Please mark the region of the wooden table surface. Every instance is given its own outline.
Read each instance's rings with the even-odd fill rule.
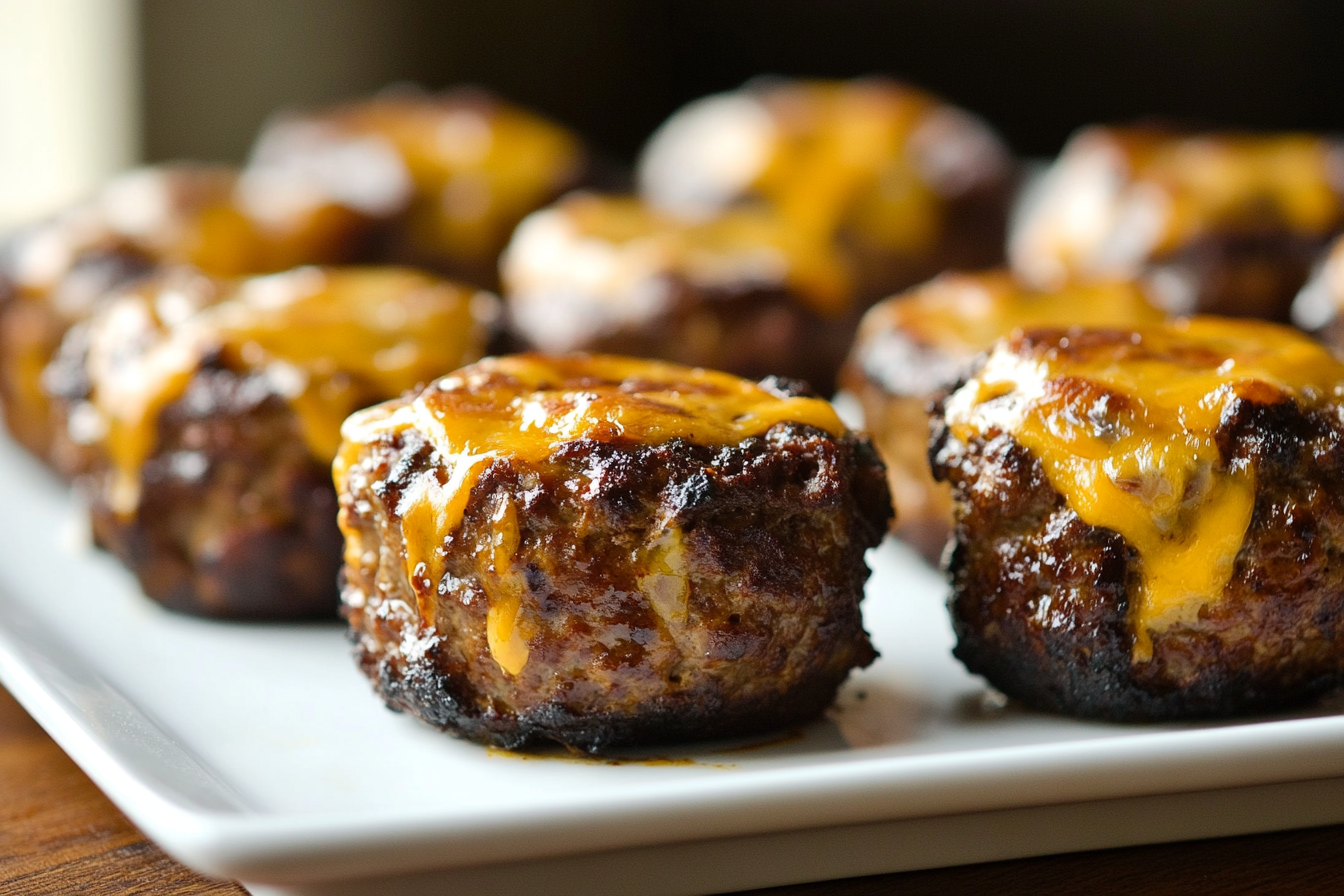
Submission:
[[[924,894],[994,896],[1001,894],[1120,896],[1180,894],[1344,894],[1344,825],[1303,831],[1096,852],[827,882],[756,891],[756,896],[920,896]],[[0,892],[9,896],[76,893],[100,896],[246,893],[238,884],[206,879],[170,859],[136,830],[8,694],[0,689]]]

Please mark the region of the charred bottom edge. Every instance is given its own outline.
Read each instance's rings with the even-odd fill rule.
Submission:
[[[961,637],[952,653],[971,673],[980,675],[1003,694],[1033,709],[1087,719],[1124,723],[1140,723],[1218,719],[1286,711],[1304,707],[1344,684],[1344,674],[1333,672],[1321,673],[1304,681],[1277,682],[1240,670],[1211,670],[1193,685],[1158,693],[1142,688],[1128,673],[1129,667],[1116,671],[1073,666],[1042,669],[1037,657],[1016,657],[1002,650],[977,644],[975,640]]]
[[[355,654],[389,709],[406,712],[452,736],[503,749],[525,751],[557,745],[595,755],[613,748],[676,744],[764,734],[799,725],[819,717],[831,703],[849,672],[813,679],[738,706],[726,705],[721,695],[701,693],[641,703],[634,712],[605,712],[577,714],[557,702],[520,714],[480,715],[453,695],[453,683],[425,661],[407,663],[404,675],[388,659],[379,660],[357,646]]]

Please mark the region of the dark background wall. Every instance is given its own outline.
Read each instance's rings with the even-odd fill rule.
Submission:
[[[1159,116],[1219,127],[1344,130],[1344,3],[1256,0],[639,0],[142,0],[142,33],[146,156],[150,161],[171,158],[240,159],[261,120],[274,108],[326,103],[403,79],[434,87],[463,82],[481,84],[569,123],[606,150],[628,158],[665,115],[690,98],[735,86],[756,73],[849,76],[883,72],[920,84],[987,116],[1023,154],[1050,154],[1082,123]]]

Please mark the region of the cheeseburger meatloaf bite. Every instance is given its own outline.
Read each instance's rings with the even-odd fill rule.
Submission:
[[[880,462],[866,439],[847,431],[826,402],[796,394],[780,380],[754,384],[726,374],[619,357],[524,355],[484,360],[434,383],[427,390],[352,415],[334,468],[346,541],[343,597],[360,665],[388,704],[458,736],[515,749],[555,742],[581,750],[751,734],[808,720],[822,712],[852,667],[865,666],[876,656],[861,625],[859,603],[868,573],[863,552],[880,541],[891,512]]]
[[[1018,275],[1037,286],[1051,288],[1073,279],[1144,277],[1164,309],[1177,314],[1204,313],[1286,320],[1290,304],[1325,242],[1344,225],[1344,143],[1308,134],[1253,135],[1229,133],[1181,134],[1154,128],[1089,127],[1072,137],[1014,224],[1009,237],[1009,259]]]
[[[673,115],[650,139],[638,162],[640,194],[661,212],[686,220],[706,220],[731,207],[767,204],[810,238],[836,241],[854,258],[859,298],[870,302],[950,268],[973,269],[1001,262],[1007,206],[1015,177],[1012,157],[998,136],[980,119],[919,90],[882,78],[836,81],[759,78],[737,90],[696,100]]]
[[[1344,667],[1344,517],[1338,492],[1344,477],[1344,366],[1302,334],[1271,323],[1198,318],[1164,326],[1114,330],[1034,331],[999,343],[964,385],[943,400],[932,454],[935,476],[952,484],[957,520],[951,563],[956,656],[1002,691],[1035,707],[1084,716],[1133,721],[1233,715],[1297,705],[1339,684]]]
[[[635,198],[573,193],[552,207],[533,214],[521,224],[500,263],[505,297],[515,333],[530,345],[548,352],[590,351],[619,353],[723,370],[754,379],[770,374],[802,379],[828,395],[857,321],[850,268],[832,244],[814,239],[768,209],[732,209],[704,222],[688,223],[663,214]]]
[[[1118,281],[1068,286],[1052,292],[1029,289],[1003,270],[974,274],[948,274],[878,304],[866,314],[840,379],[843,388],[860,399],[866,427],[884,460],[896,510],[896,534],[915,546],[930,562],[938,562],[953,526],[949,487],[933,480],[928,461],[929,430],[928,407],[939,394],[949,388],[995,340],[1021,330],[1038,327],[1113,326],[1124,327],[1160,323],[1164,316],[1148,302],[1139,283]]]
[[[497,257],[517,223],[530,212],[550,202],[588,176],[594,166],[579,137],[563,126],[474,88],[459,88],[435,94],[399,87],[364,100],[313,113],[280,115],[258,135],[244,178],[262,193],[273,183],[303,184],[311,195],[393,216],[385,248],[391,258],[426,266],[488,286],[495,283]]]
[[[40,375],[69,326],[87,317],[102,299],[118,287],[166,264],[189,264],[218,277],[275,271],[306,263],[335,263],[356,260],[369,252],[374,222],[356,210],[333,202],[296,200],[275,183],[270,191],[243,190],[233,170],[216,166],[176,164],[138,169],[112,178],[92,198],[17,233],[0,246],[0,397],[9,431],[32,452],[44,457],[50,447],[53,427],[49,403],[40,386]]]
[[[211,279],[193,270],[173,269],[143,280],[107,301],[90,320],[72,329],[44,379],[55,396],[62,424],[54,453],[64,472],[77,480],[88,497],[96,541],[128,564],[149,596],[175,610],[217,617],[271,619],[335,614],[341,549],[329,469],[339,443],[340,422],[353,411],[401,393],[481,355],[495,309],[494,297],[405,268],[301,268],[290,272],[238,281]]]

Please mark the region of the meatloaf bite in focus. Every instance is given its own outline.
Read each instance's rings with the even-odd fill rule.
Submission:
[[[129,566],[149,596],[175,610],[216,617],[272,619],[335,615],[341,547],[329,469],[340,440],[340,424],[349,413],[427,382],[442,371],[479,358],[498,308],[494,297],[419,272],[395,268],[301,268],[290,272],[235,281],[212,279],[186,268],[164,271],[107,300],[94,316],[71,331],[45,377],[61,413],[54,455],[65,473],[76,479],[90,503],[95,539]]]
[[[511,749],[557,743],[580,750],[748,735],[810,720],[827,706],[849,671],[874,659],[858,608],[868,574],[863,553],[881,540],[891,512],[881,464],[867,440],[846,430],[828,404],[770,379],[758,385],[721,373],[611,356],[520,355],[482,361],[434,383],[425,391],[352,415],[334,468],[346,541],[343,597],[359,664],[389,705],[461,737]]]
[[[1344,670],[1344,512],[1339,493],[1344,477],[1344,365],[1297,331],[1268,323],[1196,318],[1164,326],[1119,330],[1035,331],[999,343],[964,385],[943,400],[932,455],[935,476],[953,487],[957,530],[951,560],[956,656],[1002,691],[1032,706],[1083,716],[1132,721],[1223,716],[1296,706],[1339,684]]]
[[[1325,243],[1344,226],[1344,142],[1312,134],[1181,133],[1152,127],[1089,127],[1072,137],[1015,219],[1009,235],[1008,255],[1015,272],[1034,287],[1053,288],[1075,279],[1144,278],[1161,307],[1173,314],[1205,313],[1286,321],[1290,304]]]
[[[930,562],[938,562],[951,532],[951,497],[946,485],[933,482],[928,463],[928,406],[942,392],[951,387],[995,340],[1029,327],[1130,326],[1162,322],[1164,315],[1149,303],[1139,283],[1122,281],[1066,286],[1053,292],[1029,289],[1002,270],[973,274],[947,274],[877,304],[865,315],[841,377],[841,386],[860,400],[866,427],[885,461],[896,510],[896,534],[913,545]]]

